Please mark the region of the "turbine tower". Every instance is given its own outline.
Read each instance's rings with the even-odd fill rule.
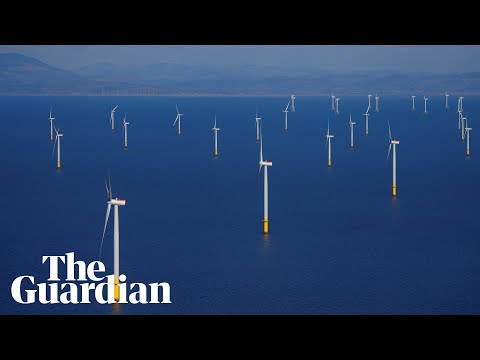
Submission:
[[[53,140],[53,120],[56,118],[52,117],[52,108],[50,111],[49,122],[50,120],[50,140]]]
[[[263,160],[262,134],[260,134],[260,157],[259,166],[260,164],[258,175],[259,176],[263,166],[264,172],[264,209],[263,226],[263,230],[264,234],[268,234],[269,230],[269,224],[268,226],[269,221],[268,214],[268,167],[272,166],[272,161],[266,160],[268,161]]]
[[[218,156],[218,148],[217,146],[218,142],[217,137],[217,133],[220,129],[221,128],[217,128],[216,123],[216,116],[215,114],[215,118],[214,127],[210,130],[214,131],[214,141],[215,147],[214,152],[215,156]]]
[[[255,119],[256,123],[256,141],[259,141],[259,131],[261,119],[261,117],[258,117],[258,111],[257,111]]]
[[[465,120],[467,120],[467,118],[462,115],[461,124],[461,140],[464,141],[465,135]]]
[[[366,135],[368,135],[369,131],[368,121],[369,111],[368,113],[369,109],[368,107],[365,114],[361,114],[363,115],[367,118],[365,118],[366,129],[365,127]]]
[[[388,122],[389,130],[389,147],[387,156],[387,160],[388,160],[390,153],[390,151],[393,144],[393,178],[392,193],[393,197],[396,197],[397,193],[396,176],[396,147],[400,142],[397,140],[393,140],[391,134],[390,125]]]
[[[335,135],[331,135],[329,129],[329,121],[328,119],[328,124],[326,138],[326,142],[325,146],[326,148],[328,144],[328,165],[330,168],[331,164],[331,140],[334,136]]]
[[[335,98],[336,102],[336,114],[339,114],[339,107],[338,105],[340,98],[337,97]]]
[[[290,101],[289,101],[286,107],[283,111],[285,114],[285,130],[289,129],[288,128],[288,108],[290,104]],[[292,104],[292,110],[293,108],[293,102]]]
[[[378,106],[378,102],[379,98],[377,94],[375,95],[376,107],[375,112],[379,112]]]
[[[445,93],[446,100],[445,109],[449,109],[448,100],[449,94],[447,93]]]
[[[117,303],[120,299],[119,274],[120,276],[119,265],[119,214],[118,210],[119,206],[126,206],[126,199],[122,198],[112,198],[112,189],[110,180],[110,176],[109,178],[108,186],[105,182],[108,196],[106,214],[104,228],[100,247],[99,256],[100,259],[100,256],[106,229],[109,218],[111,207],[113,204],[114,208],[114,235],[113,233],[114,247],[114,299]]]
[[[424,114],[425,114],[429,113],[427,111],[427,102],[428,98],[424,96]]]
[[[181,116],[185,115],[183,114],[181,114],[178,109],[178,106],[176,106],[177,113],[177,117],[176,117],[175,121],[172,126],[176,126],[175,125],[177,122],[178,120],[178,135],[182,134],[181,133]]]
[[[467,156],[471,155],[470,154],[470,150],[469,139],[470,135],[469,135],[471,130],[473,129],[469,127],[468,126],[468,119],[467,121],[465,131],[466,131],[467,143],[466,142],[467,146]]]
[[[116,106],[111,110],[111,114],[110,121],[112,127],[112,131],[114,131],[114,116],[115,112],[118,107],[118,105]]]
[[[129,125],[129,122],[126,121],[126,113],[123,120],[123,125],[124,143],[124,147],[127,148],[128,146],[127,128],[127,125]]]
[[[459,114],[458,123],[458,130],[462,129],[461,128],[461,122],[462,116],[463,116],[461,111],[459,109],[458,114]]]
[[[350,113],[350,118],[349,123],[350,127],[351,139],[351,146],[353,149],[354,145],[354,125],[357,123],[353,122],[352,123],[351,115]]]
[[[368,95],[368,105],[369,109],[371,105],[371,96],[373,95],[369,94]]]
[[[60,142],[60,138],[64,136],[59,131],[59,130],[54,127],[56,135],[53,149],[52,156],[52,158],[55,150],[55,149],[56,144],[58,143],[57,154],[57,169],[60,169],[61,167],[61,161]]]
[[[415,97],[417,96],[413,95],[411,96],[412,98],[412,109],[410,110],[415,111]]]
[[[295,112],[295,95],[292,94],[291,97],[291,104],[292,102],[291,111],[294,112]]]
[[[463,111],[463,96],[461,96],[459,97],[460,105],[460,111],[464,112]]]
[[[331,111],[335,111],[335,95],[333,95],[333,91],[331,95],[332,103]]]

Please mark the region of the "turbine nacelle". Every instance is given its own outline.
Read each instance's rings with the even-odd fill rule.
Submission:
[[[126,205],[126,199],[122,198],[116,198],[107,202],[107,204],[113,205],[124,206]]]
[[[272,161],[268,160],[264,161],[261,161],[259,162],[260,166],[272,166]]]

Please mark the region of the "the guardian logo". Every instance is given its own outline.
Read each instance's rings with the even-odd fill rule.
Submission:
[[[94,261],[87,265],[82,261],[74,261],[74,252],[70,252],[62,256],[42,256],[42,264],[49,263],[49,283],[40,283],[36,284],[33,276],[26,275],[17,277],[12,283],[11,292],[13,299],[20,304],[32,304],[36,302],[43,304],[90,304],[92,296],[99,304],[127,303],[136,304],[156,304],[160,303],[167,304],[171,303],[170,298],[170,286],[167,282],[146,284],[140,283],[127,284],[125,275],[121,274],[117,280],[113,275],[102,276],[105,271],[105,265],[100,261]],[[58,275],[60,262],[66,265],[66,275],[65,282],[60,282]],[[162,301],[159,303],[159,288],[162,288]]]

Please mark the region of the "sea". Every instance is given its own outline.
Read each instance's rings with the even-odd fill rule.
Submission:
[[[451,94],[447,110],[444,95],[429,95],[427,115],[424,111],[423,94],[417,94],[414,112],[410,96],[380,96],[378,113],[372,96],[368,132],[366,136],[364,114],[369,102],[367,96],[340,96],[338,115],[331,108],[331,96],[296,96],[294,113],[289,111],[286,131],[284,111],[290,96],[0,96],[0,242],[0,314],[401,314],[480,314],[480,137],[480,97],[464,96],[463,109],[471,128],[470,157],[458,129],[457,96]],[[49,266],[41,257],[75,252],[75,260],[104,262],[107,274],[113,274],[113,210],[108,223],[102,248],[99,254],[108,198],[104,182],[110,175],[113,197],[126,198],[126,205],[119,208],[120,252],[120,273],[126,275],[126,283],[169,283],[171,304],[98,304],[92,295],[90,304],[40,304],[20,304],[13,299],[10,288],[15,277],[33,275],[36,283],[48,282]],[[258,177],[260,144],[256,139],[255,113],[261,117],[264,159],[273,161],[268,171],[269,191],[269,235],[263,234],[263,171]],[[397,148],[397,198],[392,198],[392,152],[387,160],[390,124],[393,139],[401,141]],[[61,170],[56,169],[57,150],[50,138],[49,111],[61,133]],[[328,125],[332,136],[332,167],[327,164],[326,133]],[[215,158],[212,126],[217,118],[219,155]],[[128,148],[124,149],[122,123],[125,116],[128,124]],[[182,115],[180,137],[174,124],[177,106]],[[354,124],[354,148],[350,148],[350,113]],[[110,110],[116,106],[114,131],[110,124]],[[25,289],[36,289],[34,285],[25,283]]]

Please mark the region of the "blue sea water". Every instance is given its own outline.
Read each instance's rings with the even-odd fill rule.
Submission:
[[[427,115],[423,115],[423,100],[418,93],[416,112],[411,111],[410,97],[380,97],[380,112],[370,111],[369,133],[366,137],[364,114],[368,98],[341,96],[339,116],[330,111],[331,97],[296,96],[296,111],[289,114],[289,131],[284,131],[284,113],[287,97],[0,97],[0,158],[2,163],[0,222],[0,314],[472,314],[480,314],[480,209],[478,120],[480,98],[466,95],[462,105],[471,125],[471,157],[466,157],[466,145],[459,137],[456,96],[450,96],[450,110],[444,109],[444,96],[430,96]],[[126,206],[120,208],[120,269],[129,282],[169,282],[172,304],[122,305],[118,308],[94,303],[75,305],[18,304],[12,299],[10,285],[18,275],[34,275],[37,282],[46,282],[49,266],[42,263],[42,256],[75,252],[76,260],[97,261],[107,202],[104,180],[110,170],[114,197],[126,197]],[[259,143],[255,139],[255,113],[257,109],[263,120],[263,157],[274,162],[269,171],[270,235],[262,234],[263,198],[263,175],[258,178]],[[392,159],[387,162],[388,121],[400,143],[397,148],[397,199],[391,197]],[[56,170],[56,154],[52,157],[53,142],[49,140],[49,114],[50,108],[62,133],[62,170]],[[101,256],[109,275],[113,272],[113,215],[112,211]],[[333,166],[328,169],[325,139],[328,118],[332,135]],[[213,157],[213,123],[216,114],[219,131],[219,159]],[[124,150],[121,123],[125,112],[129,123],[129,148]],[[175,104],[183,114],[181,137],[172,125],[176,115]],[[355,127],[355,148],[350,149],[348,117],[351,112]],[[116,128],[112,133],[109,122],[110,109],[117,105]]]

